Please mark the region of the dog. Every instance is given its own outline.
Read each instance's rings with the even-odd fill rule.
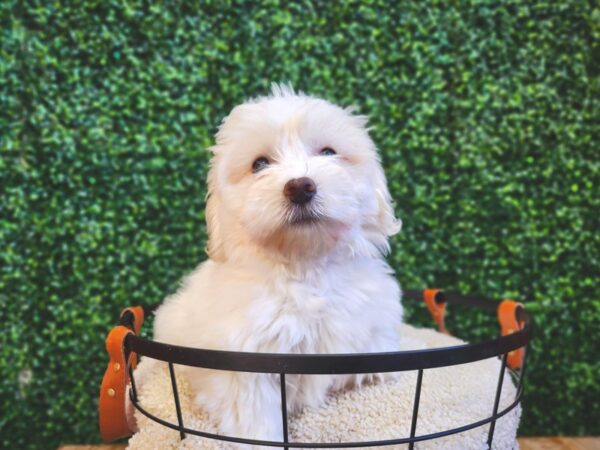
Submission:
[[[399,347],[402,312],[400,287],[383,255],[389,251],[388,238],[400,230],[375,145],[368,134],[367,118],[321,99],[293,91],[288,85],[274,85],[270,95],[256,98],[234,108],[217,131],[209,172],[206,214],[208,234],[207,252],[210,257],[185,278],[178,292],[166,299],[155,315],[154,338],[159,342],[198,348],[250,352],[328,354],[396,351]],[[208,413],[221,433],[231,436],[267,440],[282,440],[282,429],[280,388],[278,375],[231,372],[177,366],[189,380],[197,405]],[[286,379],[287,402],[290,413],[321,404],[329,392],[381,378],[377,375],[289,375]]]

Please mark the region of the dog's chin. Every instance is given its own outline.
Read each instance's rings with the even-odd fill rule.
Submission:
[[[298,210],[293,212],[285,225],[286,227],[311,226],[318,227],[323,226],[327,226],[328,219],[317,214],[303,209]]]
[[[303,210],[299,210],[290,215],[284,223],[267,235],[263,235],[259,242],[260,246],[272,253],[284,258],[295,261],[313,259],[323,255],[332,250],[350,227],[342,222]]]

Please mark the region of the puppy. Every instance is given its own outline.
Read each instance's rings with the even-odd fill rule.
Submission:
[[[400,231],[400,221],[395,218],[383,170],[366,128],[367,119],[318,98],[294,93],[290,87],[274,85],[271,96],[258,98],[234,108],[217,133],[208,181],[209,189],[206,214],[209,237],[207,251],[210,257],[185,279],[178,293],[168,298],[156,313],[154,336],[157,341],[192,347],[235,351],[289,353],[352,353],[393,351],[399,349],[399,327],[402,317],[399,286],[382,254],[389,250],[388,237]],[[238,373],[177,366],[189,380],[198,406],[207,412],[225,435],[267,440],[282,440],[279,377],[266,374]],[[286,387],[290,412],[322,403],[328,391],[363,382],[364,376],[288,375]]]

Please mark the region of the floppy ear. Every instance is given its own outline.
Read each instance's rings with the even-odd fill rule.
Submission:
[[[219,207],[220,199],[217,191],[216,180],[217,176],[216,163],[216,156],[213,156],[210,163],[210,168],[208,176],[208,190],[205,217],[206,217],[208,236],[208,240],[206,248],[206,252],[210,258],[216,261],[225,261],[225,253],[223,245],[223,239],[221,233],[221,227],[219,221]]]
[[[376,163],[374,169],[375,174],[373,187],[376,200],[376,213],[366,225],[364,228],[370,241],[383,252],[389,251],[388,237],[396,234],[400,231],[402,224],[401,220],[397,219],[394,212],[392,200],[388,188],[384,172],[380,164]]]

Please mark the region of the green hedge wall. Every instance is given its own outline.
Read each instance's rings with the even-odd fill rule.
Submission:
[[[98,442],[96,396],[105,363],[103,338],[122,306],[159,300],[176,288],[179,278],[205,257],[204,197],[208,155],[205,150],[225,113],[248,97],[268,92],[270,81],[288,81],[300,89],[345,105],[353,104],[370,117],[404,229],[394,240],[390,259],[405,287],[433,285],[500,298],[508,295],[526,301],[536,316],[537,334],[532,349],[521,434],[600,434],[599,292],[600,10],[594,1],[520,2],[388,2],[264,1],[259,8],[235,1],[167,2],[96,0],[53,2],[6,0],[0,3],[1,45],[0,72],[0,448],[54,448],[60,443]],[[474,340],[497,332],[493,317],[454,312],[449,320],[453,331]],[[407,304],[409,322],[429,324],[422,308]]]

